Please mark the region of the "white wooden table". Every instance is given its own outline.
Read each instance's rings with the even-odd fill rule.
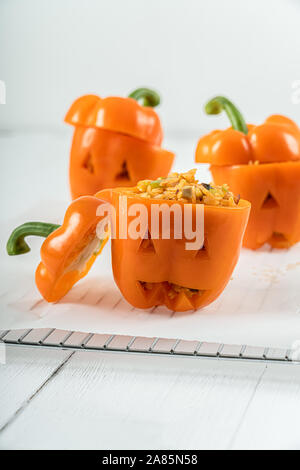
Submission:
[[[196,360],[191,358],[129,355],[111,352],[98,352],[30,349],[8,346],[6,352],[6,364],[0,364],[0,447],[4,449],[54,448],[65,449],[87,448],[108,449],[155,449],[204,449],[277,448],[290,449],[300,448],[300,367],[286,364],[245,363],[204,359]],[[18,216],[27,212],[37,199],[47,200],[58,197],[67,200],[68,196],[66,181],[69,140],[67,135],[24,135],[4,136],[0,139],[1,153],[1,216],[3,223],[14,213],[16,222],[20,223]],[[182,143],[176,142],[177,150],[189,156],[184,167],[189,168],[195,142],[189,141]],[[2,251],[6,240],[1,239]],[[2,272],[2,281],[8,275]]]
[[[300,416],[300,367],[276,364],[267,367],[260,363],[238,363],[155,356],[129,356],[118,353],[76,352],[29,349],[10,347],[7,352],[7,365],[0,366],[1,380],[0,385],[1,405],[0,428],[0,448],[71,449],[150,449],[201,449],[280,448],[289,449],[300,448],[299,424]]]

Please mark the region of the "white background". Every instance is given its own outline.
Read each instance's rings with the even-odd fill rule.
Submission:
[[[300,33],[300,4],[299,0],[63,0],[0,0],[0,79],[7,83],[7,105],[0,107],[0,129],[46,129],[63,127],[63,117],[71,102],[78,96],[86,93],[125,95],[138,86],[153,86],[162,93],[163,102],[160,110],[166,132],[193,133],[196,137],[200,130],[227,125],[225,117],[207,118],[202,111],[202,106],[208,98],[216,94],[225,94],[236,102],[243,111],[248,122],[262,121],[270,113],[282,113],[299,120],[300,108],[292,103],[293,82],[300,79]]]

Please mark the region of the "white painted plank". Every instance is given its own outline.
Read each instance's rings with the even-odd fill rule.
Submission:
[[[300,450],[299,428],[300,418],[300,366],[296,365],[276,364],[270,364],[267,368],[250,403],[244,418],[231,445],[232,449],[271,449],[275,450],[282,449],[295,449]]]
[[[6,364],[0,364],[0,429],[9,420],[17,410],[43,383],[53,372],[65,358],[68,352],[62,351],[51,351],[31,348],[6,346]]]
[[[259,377],[264,369],[263,364],[240,364],[195,358],[125,355],[119,353],[82,351],[76,353],[10,426],[0,434],[0,447],[5,448],[65,448],[69,449],[82,448],[110,449],[169,448],[173,449],[184,448],[226,448],[238,425],[253,394]],[[29,366],[27,372],[30,377],[31,370]],[[185,432],[178,432],[179,428]]]

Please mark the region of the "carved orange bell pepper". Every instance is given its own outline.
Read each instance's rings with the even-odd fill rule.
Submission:
[[[214,182],[218,184],[228,183],[233,192],[240,195],[251,202],[252,206],[251,212],[243,243],[245,247],[256,249],[266,243],[275,248],[286,248],[300,241],[300,130],[296,123],[286,117],[278,115],[273,115],[266,119],[265,123],[257,126],[246,124],[242,115],[230,101],[223,97],[216,97],[207,103],[205,110],[208,114],[217,114],[225,110],[233,127],[222,131],[217,130],[200,138],[196,151],[196,161],[202,163],[209,163]]]
[[[18,255],[31,251],[25,240],[25,236],[32,235],[47,237],[41,248],[41,261],[37,268],[35,277],[37,287],[44,298],[49,302],[56,302],[65,295],[78,280],[85,276],[92,266],[96,258],[101,252],[109,237],[108,232],[100,241],[97,236],[96,229],[101,217],[97,215],[97,209],[103,203],[98,199],[92,196],[84,196],[72,202],[66,212],[62,226],[37,222],[25,223],[13,231],[7,243],[7,251],[9,255]]]
[[[159,104],[160,100],[158,93],[151,90],[143,88],[134,91],[128,98],[118,97],[108,97],[103,99],[94,95],[82,96],[73,103],[64,120],[75,127],[70,159],[69,174],[71,193],[73,199],[83,195],[92,194],[103,188],[120,186],[133,186],[139,180],[145,178],[154,178],[159,175],[166,176],[170,170],[174,159],[174,154],[161,148],[163,133],[160,120],[153,108]],[[143,106],[138,103],[142,101]]]
[[[28,251],[29,247],[24,246],[24,236],[33,234],[45,236],[49,234],[41,248],[41,262],[36,271],[36,284],[42,295],[49,302],[57,301],[67,293],[74,283],[86,275],[108,238],[108,232],[96,226],[101,222],[106,229],[107,208],[111,209],[114,214],[111,230],[113,234],[111,243],[113,272],[115,281],[126,300],[136,308],[148,308],[159,305],[165,305],[174,311],[184,311],[206,306],[216,299],[224,289],[230,278],[239,256],[241,245],[250,210],[250,203],[243,200],[236,201],[234,207],[203,205],[204,222],[203,243],[194,249],[187,249],[187,244],[191,241],[183,228],[186,221],[184,216],[185,206],[190,206],[191,225],[196,226],[199,204],[193,203],[186,204],[179,200],[165,200],[143,197],[133,193],[126,187],[100,191],[94,196],[82,197],[74,201],[67,210],[62,228],[48,224],[32,223],[18,227],[12,234],[7,245],[8,254],[19,254]],[[169,234],[167,238],[163,235],[164,224],[160,223],[155,236],[151,220],[153,206],[160,211],[162,203],[171,209],[177,204],[183,216],[177,226],[181,226],[182,237],[176,237],[174,211],[170,217]],[[145,215],[146,233],[139,228],[133,237],[130,231],[130,223],[136,210],[135,204],[142,208]],[[154,187],[162,179],[152,182]]]
[[[250,203],[241,199],[236,207],[226,207],[204,206],[204,246],[198,250],[186,250],[186,244],[187,240],[183,235],[181,239],[174,238],[174,226],[171,222],[170,239],[164,239],[162,235],[162,226],[159,227],[159,237],[152,238],[150,229],[145,239],[143,234],[134,240],[129,234],[124,238],[117,235],[111,240],[112,263],[114,278],[121,292],[127,301],[135,307],[144,309],[159,305],[165,305],[173,311],[185,311],[207,306],[219,296],[227,284],[238,260],[243,236],[250,210]],[[116,210],[116,227],[121,225],[121,217],[119,199],[125,197],[128,210],[136,204],[143,204],[147,211],[147,223],[150,228],[151,206],[159,205],[163,202],[157,199],[143,199],[138,196],[133,196],[124,189],[120,188],[109,190],[101,190],[96,196],[109,202]],[[177,293],[169,295],[173,284],[179,289]],[[192,204],[193,221],[195,221],[196,204]],[[171,207],[174,202],[169,200],[162,201]],[[183,212],[183,202],[174,201],[181,205]],[[193,295],[189,296],[187,291],[192,291]]]

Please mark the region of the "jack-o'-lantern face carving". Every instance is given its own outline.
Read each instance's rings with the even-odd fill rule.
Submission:
[[[170,238],[165,240],[162,236],[162,230],[159,226],[159,238],[153,238],[151,231],[151,205],[162,204],[161,200],[149,199],[145,200],[137,196],[126,196],[126,205],[129,213],[130,207],[136,204],[143,204],[147,211],[147,223],[148,227],[144,234],[135,239],[131,238],[129,234],[125,239],[117,236],[111,240],[113,274],[120,291],[128,302],[136,308],[149,308],[159,305],[164,305],[174,311],[183,311],[196,309],[207,305],[217,298],[227,285],[238,259],[243,236],[250,210],[250,203],[241,200],[236,207],[204,206],[204,245],[198,249],[187,249],[187,240],[184,236],[180,239],[174,238],[174,228],[171,216]],[[120,224],[119,198],[127,194],[125,190],[119,188],[111,191],[100,191],[96,197],[110,202],[116,211],[116,227]],[[191,204],[193,218],[195,219],[196,204]],[[171,206],[175,201],[163,201]],[[127,227],[131,224],[129,216]],[[183,211],[183,204],[179,203]]]
[[[161,148],[163,134],[160,120],[156,112],[149,105],[149,99],[146,106],[142,106],[133,98],[110,97],[103,99],[93,95],[88,95],[80,98],[74,102],[67,114],[65,121],[75,126],[70,158],[69,174],[71,193],[73,199],[83,195],[92,195],[101,189],[122,186],[133,186],[141,179],[155,179],[158,175],[165,176],[169,173],[174,159],[174,154]],[[152,92],[146,89],[144,98],[148,99]]]
[[[71,151],[69,173],[72,198],[88,194],[93,195],[102,188],[126,186],[134,186],[140,179],[154,179],[159,175],[166,176],[170,171],[174,158],[174,154],[166,150],[130,136],[106,130],[93,128],[86,128],[81,126],[75,128]]]
[[[195,157],[196,161],[202,163],[210,163],[213,179],[216,184],[228,184],[233,192],[250,201],[252,206],[249,222],[246,231],[243,244],[246,248],[256,249],[266,243],[275,248],[287,248],[300,241],[300,129],[297,124],[286,116],[278,115],[271,115],[260,125],[247,124],[241,113],[229,99],[223,96],[217,96],[206,103],[205,110],[207,114],[218,114],[224,111],[230,120],[231,127],[222,131],[216,130],[200,138],[197,145]]]
[[[275,248],[286,248],[300,241],[300,162],[286,162],[281,163],[250,165],[221,166],[211,165],[211,173],[216,184],[228,183],[232,191],[240,194],[244,198],[251,201],[251,212],[243,243],[246,248],[257,249],[266,242]]]

